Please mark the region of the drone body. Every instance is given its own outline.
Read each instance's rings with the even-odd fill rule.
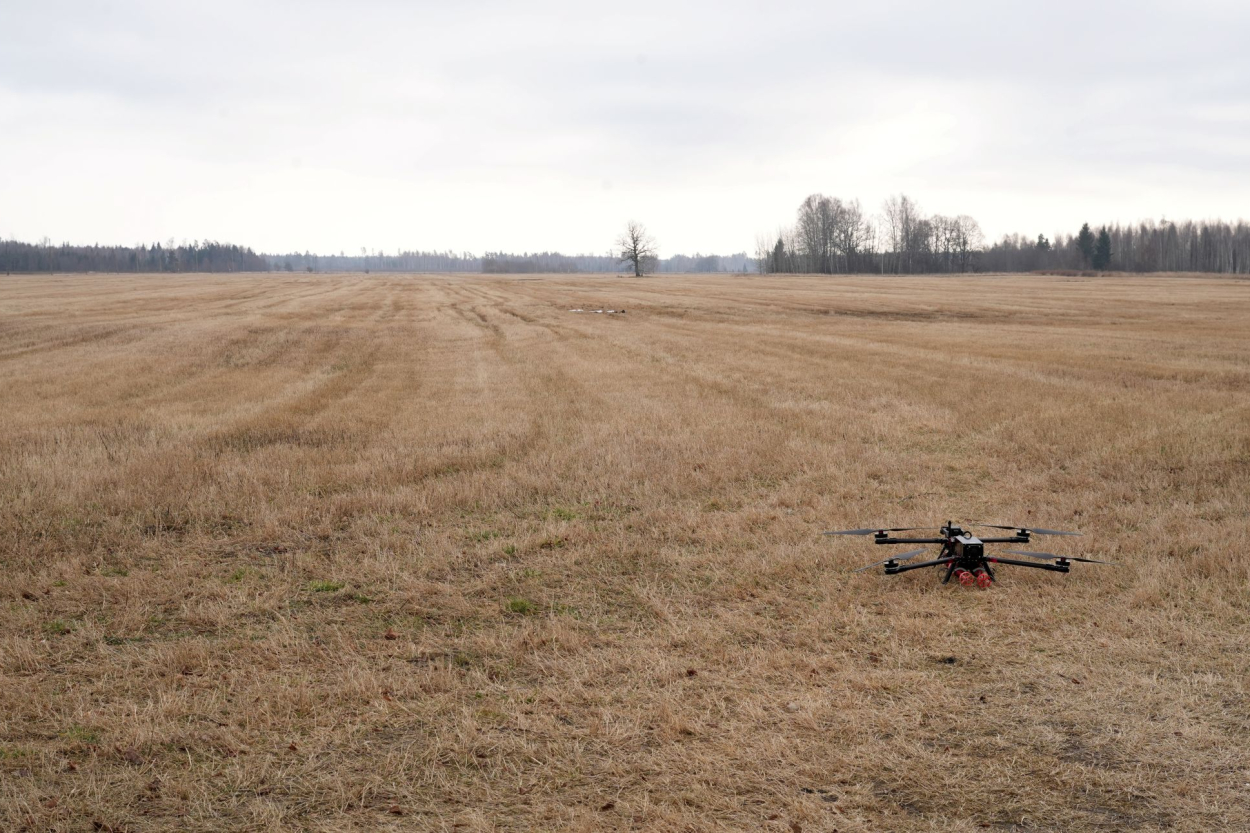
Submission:
[[[901,554],[856,570],[858,572],[883,565],[885,574],[892,575],[927,567],[946,567],[943,585],[956,578],[961,585],[988,588],[996,579],[992,565],[1005,564],[1068,573],[1072,562],[1109,563],[1085,558],[1009,549],[1003,552],[1038,560],[1026,561],[986,554],[985,544],[1029,543],[1032,534],[1074,536],[1082,533],[1014,526],[979,524],[973,525],[997,529],[1016,530],[1014,535],[979,538],[950,521],[939,529],[940,537],[923,538],[892,537],[890,533],[919,531],[918,528],[870,529],[845,530],[824,533],[828,535],[873,535],[874,543],[884,545],[911,544],[941,544],[941,549],[934,559],[915,563],[904,563],[925,552],[921,549]]]

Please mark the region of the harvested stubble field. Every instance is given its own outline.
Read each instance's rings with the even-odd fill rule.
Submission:
[[[1046,278],[182,276],[0,278],[0,830],[932,830],[1234,830],[1250,828],[1250,553],[1250,283],[1203,277]],[[893,578],[847,571],[883,555],[864,540],[821,538],[824,528],[930,524],[950,518],[1083,528],[1085,539],[1037,539],[1034,547],[1115,560],[1121,567],[1076,565],[1069,576],[1006,567],[990,592],[940,586],[930,570]],[[625,307],[616,317],[569,309]]]

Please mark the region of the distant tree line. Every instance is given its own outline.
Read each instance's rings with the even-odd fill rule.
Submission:
[[[725,256],[696,254],[691,256],[681,254],[660,259],[658,271],[669,273],[715,273],[719,272],[742,273],[755,270],[755,261],[745,251]]]
[[[1135,225],[1101,227],[1097,233],[1086,223],[1076,235],[1056,235],[1053,242],[1040,235],[1036,240],[1010,235],[988,247],[981,257],[980,268],[989,271],[1013,272],[1047,270],[1102,270],[1140,272],[1177,271],[1250,274],[1250,224],[1240,221],[1234,224],[1220,221],[1198,222],[1146,221]]]
[[[257,254],[250,248],[209,241],[123,246],[53,244],[46,238],[36,244],[0,239],[0,272],[22,273],[55,272],[123,272],[140,273],[167,272],[470,272],[509,273],[620,273],[629,268],[614,254],[569,256],[553,252],[514,254],[493,251],[480,256],[467,252],[403,251],[390,254],[362,249],[360,254],[317,255],[309,252],[284,254]],[[702,255],[677,255],[659,260],[655,272],[742,272],[754,270],[755,264],[745,251],[730,256]]]
[[[55,245],[46,239],[34,244],[10,240],[0,240],[0,270],[7,272],[32,273],[43,272],[236,272],[267,271],[268,264],[265,258],[244,247],[208,241],[175,245],[172,240],[164,247],[159,243],[131,247],[117,246],[78,246],[67,244]]]
[[[488,252],[481,257],[481,272],[488,273],[524,274],[531,273],[579,273],[577,259],[557,253],[545,252],[518,256],[513,254]]]
[[[465,252],[399,252],[392,254],[362,250],[361,255],[315,255],[306,252],[263,256],[274,271],[355,272],[472,272],[520,274],[543,273],[620,273],[633,270],[615,254],[591,255],[566,255],[555,252],[522,253],[488,252],[480,256]],[[755,261],[744,251],[733,255],[677,255],[659,260],[653,271],[666,273],[681,272],[740,272],[755,271]]]
[[[361,247],[359,255],[341,252],[337,255],[318,255],[310,253],[268,254],[262,255],[271,269],[276,271],[333,272],[482,272],[482,259],[470,253],[447,251],[400,251],[390,254]]]
[[[794,225],[783,229],[775,236],[760,235],[757,239],[756,265],[763,272],[788,272],[830,274],[861,273],[922,273],[971,271],[975,269],[983,244],[983,235],[977,221],[969,216],[924,215],[913,199],[903,195],[886,199],[879,216],[867,216],[858,200],[845,200],[814,193],[799,206]]]
[[[777,234],[757,236],[755,262],[759,271],[769,273],[878,273],[901,274],[985,271],[1014,272],[1057,270],[1105,270],[1140,272],[1177,271],[1250,273],[1250,226],[1245,222],[1144,222],[1134,226],[1107,225],[1096,232],[1086,223],[1074,236],[1056,235],[1053,243],[1042,234],[1035,240],[1011,234],[987,247],[978,222],[968,215],[925,215],[911,198],[901,195],[886,199],[879,214],[868,217],[857,200],[845,201],[816,193],[803,201],[792,226],[782,228]]]
[[[872,273],[887,274],[1082,270],[1139,272],[1178,271],[1250,274],[1250,224],[1244,221],[1146,221],[1135,225],[1083,226],[1075,234],[1031,237],[1010,234],[987,246],[977,221],[966,215],[925,215],[911,198],[901,195],[886,200],[878,214],[869,216],[858,203],[814,193],[800,204],[794,224],[773,235],[760,235],[753,258],[745,252],[729,255],[677,255],[659,259],[647,271],[661,272]],[[634,270],[615,253],[568,256],[553,252],[512,254],[492,251],[480,256],[468,252],[402,251],[391,254],[361,249],[359,255],[257,254],[250,248],[210,241],[124,246],[52,244],[47,238],[35,244],[0,239],[0,272],[253,272],[257,271],[356,272],[620,273]]]

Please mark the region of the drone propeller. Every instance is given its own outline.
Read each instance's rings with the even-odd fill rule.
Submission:
[[[912,531],[931,530],[937,528],[875,528],[871,529],[862,529],[835,531],[824,532],[823,535],[868,535],[875,534],[879,532],[899,532]]]
[[[1022,530],[1033,534],[1057,536],[1081,536],[1082,533],[1077,532],[1032,528],[1016,525],[1000,525],[984,523],[975,523],[972,525],[977,526],[1007,530]]]
[[[892,557],[879,562],[855,569],[851,572],[861,572],[891,562],[906,561],[926,551],[922,549],[918,549],[913,551]]]
[[[1024,556],[1040,560],[1055,560],[1055,559],[1080,562],[1114,565],[1114,562],[1109,562],[1078,557],[1057,555],[1050,553],[1010,550],[1005,550],[1004,552],[1016,555]]]

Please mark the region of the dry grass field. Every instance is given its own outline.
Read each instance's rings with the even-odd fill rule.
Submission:
[[[1250,830],[1250,282],[1193,276],[1081,279],[1034,277],[893,278],[292,276],[0,277],[0,830],[873,831]],[[866,540],[822,538],[821,530],[884,523],[919,526],[950,518],[1085,529],[1087,538],[1037,539],[1032,547],[1110,559],[1122,566],[1076,565],[1069,576],[1005,567],[991,591],[939,586],[936,572],[848,574],[883,555]],[[569,309],[624,306],[626,315],[572,314]]]

